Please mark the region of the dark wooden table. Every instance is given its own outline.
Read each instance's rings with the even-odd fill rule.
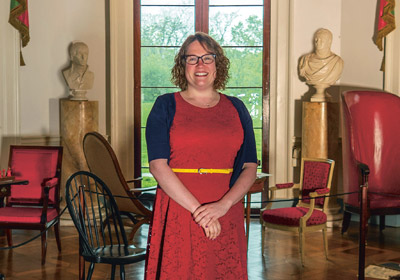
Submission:
[[[4,205],[4,197],[9,196],[11,193],[11,185],[25,185],[29,183],[29,181],[27,180],[15,180],[15,179],[11,177],[12,178],[0,178],[0,207],[3,207]]]
[[[251,195],[255,193],[263,192],[264,190],[268,192],[268,186],[265,184],[267,177],[271,175],[267,173],[258,173],[255,181],[249,191],[247,192],[246,197],[245,217],[246,219],[246,232],[247,242],[248,244],[249,236],[250,222],[251,202]]]

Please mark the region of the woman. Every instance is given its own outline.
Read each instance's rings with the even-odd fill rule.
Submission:
[[[166,94],[157,98],[148,118],[146,134],[150,171],[159,184],[155,201],[152,225],[150,229],[145,274],[145,279],[247,279],[247,252],[244,228],[242,199],[255,180],[257,164],[256,150],[251,117],[244,105],[239,99],[221,94],[217,90],[224,89],[228,78],[229,61],[218,43],[205,33],[197,32],[186,39],[175,58],[175,64],[172,70],[172,80],[182,91]]]

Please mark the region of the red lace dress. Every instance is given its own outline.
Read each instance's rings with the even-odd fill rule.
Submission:
[[[154,206],[154,214],[148,242],[148,253],[146,264],[145,279],[187,279],[212,280],[216,279],[233,280],[247,279],[247,247],[244,230],[243,205],[240,201],[235,205],[219,220],[222,228],[221,233],[215,240],[209,240],[205,235],[203,229],[194,222],[190,212],[183,208],[165,194],[162,189],[158,189]],[[171,148],[170,163],[171,168],[232,168],[235,157],[243,141],[243,131],[238,113],[227,97],[221,94],[220,102],[212,108],[199,108],[188,103],[181,97],[179,93],[175,93],[176,111],[170,133],[170,144]],[[230,174],[193,174],[175,173],[184,184],[201,203],[213,202],[219,200],[229,189]]]

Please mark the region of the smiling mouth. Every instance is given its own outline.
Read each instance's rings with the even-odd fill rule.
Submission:
[[[208,74],[209,73],[200,72],[199,73],[195,73],[195,76],[207,76]]]

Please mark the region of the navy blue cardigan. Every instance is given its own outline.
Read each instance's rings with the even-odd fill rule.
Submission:
[[[146,136],[148,155],[148,161],[161,158],[170,159],[170,153],[169,132],[174,118],[176,105],[174,95],[173,93],[168,93],[158,97],[155,102],[147,120],[146,131]],[[250,114],[242,101],[236,97],[226,96],[232,103],[238,112],[244,133],[244,140],[238,152],[234,162],[233,171],[229,186],[232,187],[241,173],[244,163],[249,162],[257,163],[257,156],[255,140],[252,121]]]

